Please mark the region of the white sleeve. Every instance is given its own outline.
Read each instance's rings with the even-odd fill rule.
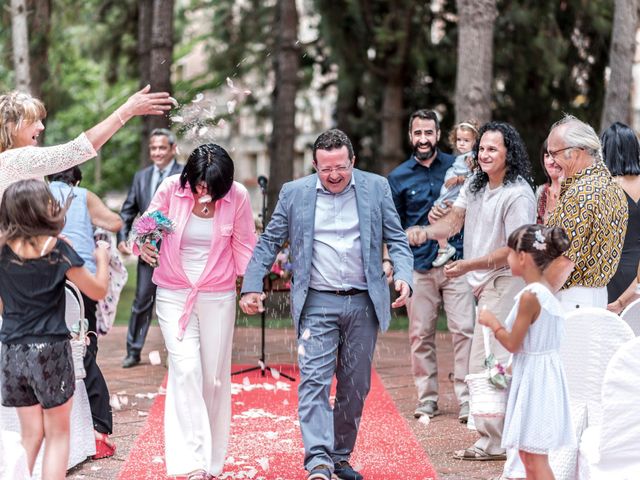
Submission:
[[[64,144],[48,147],[39,147],[33,146],[11,149],[2,153],[0,163],[2,173],[15,181],[30,178],[41,178],[47,175],[63,171],[92,158],[98,154],[84,132],[75,139]]]
[[[467,179],[463,185],[458,196],[454,202],[452,207],[457,207],[466,210],[467,208],[467,204],[468,192],[467,192],[469,184],[469,179]]]

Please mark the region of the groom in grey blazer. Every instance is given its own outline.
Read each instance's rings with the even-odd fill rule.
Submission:
[[[308,480],[329,480],[333,479],[359,480],[364,478],[350,466],[349,459],[355,444],[365,399],[370,388],[371,366],[378,329],[385,331],[391,319],[390,308],[404,305],[411,292],[413,257],[393,202],[386,178],[353,168],[355,159],[351,141],[341,130],[333,129],[320,135],[312,148],[316,173],[284,185],[270,222],[259,240],[245,274],[240,305],[245,314],[254,314],[264,310],[263,278],[269,271],[282,245],[289,240],[293,266],[293,277],[291,291],[291,308],[298,339],[298,361],[301,378],[299,388],[299,421],[305,449],[304,467],[309,471]],[[384,243],[395,267],[394,285],[399,297],[390,304],[389,286],[382,267]],[[337,376],[337,390],[333,410],[328,402],[333,375]]]

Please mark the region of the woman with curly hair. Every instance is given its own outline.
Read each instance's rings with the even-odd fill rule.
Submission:
[[[536,223],[536,203],[533,190],[529,182],[531,167],[525,146],[517,130],[511,125],[501,122],[489,122],[479,129],[479,140],[473,148],[480,167],[465,185],[451,208],[445,210],[436,208],[429,215],[436,223],[426,226],[410,228],[408,232],[411,245],[419,245],[428,240],[446,238],[459,231],[464,225],[464,258],[447,264],[444,268],[445,276],[452,277],[465,276],[472,288],[480,309],[486,308],[494,313],[500,322],[504,322],[513,304],[513,299],[517,292],[525,286],[521,279],[512,276],[507,260],[509,250],[507,243],[510,234],[523,225]],[[500,445],[504,418],[476,417],[474,423],[481,437],[473,446],[455,453],[456,458],[467,460],[496,460],[505,458],[505,449]],[[469,373],[479,373],[483,371],[485,357],[482,328],[478,323],[474,330],[469,363]],[[509,352],[491,335],[491,350],[499,362],[506,363]]]

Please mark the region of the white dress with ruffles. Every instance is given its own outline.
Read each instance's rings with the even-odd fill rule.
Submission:
[[[531,324],[519,350],[514,354],[512,366],[513,373],[509,393],[502,440],[502,448],[513,448],[536,454],[546,454],[550,451],[561,447],[575,445],[576,442],[570,414],[568,389],[559,353],[559,349],[564,335],[564,314],[561,305],[548,288],[540,283],[531,283],[515,296],[515,304],[505,322],[507,329],[511,330],[516,318],[521,295],[525,292],[531,292],[536,296],[541,306],[541,311],[535,322]]]

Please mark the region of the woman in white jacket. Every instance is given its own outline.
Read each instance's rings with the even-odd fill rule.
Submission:
[[[0,96],[0,200],[7,186],[16,181],[30,178],[43,179],[47,175],[59,172],[93,158],[98,150],[131,118],[138,115],[161,115],[171,108],[173,100],[166,92],[150,93],[150,85],[132,95],[132,96],[105,119],[70,142],[52,147],[38,148],[38,137],[45,128],[42,122],[46,115],[46,109],[41,101],[26,93],[14,91]]]

